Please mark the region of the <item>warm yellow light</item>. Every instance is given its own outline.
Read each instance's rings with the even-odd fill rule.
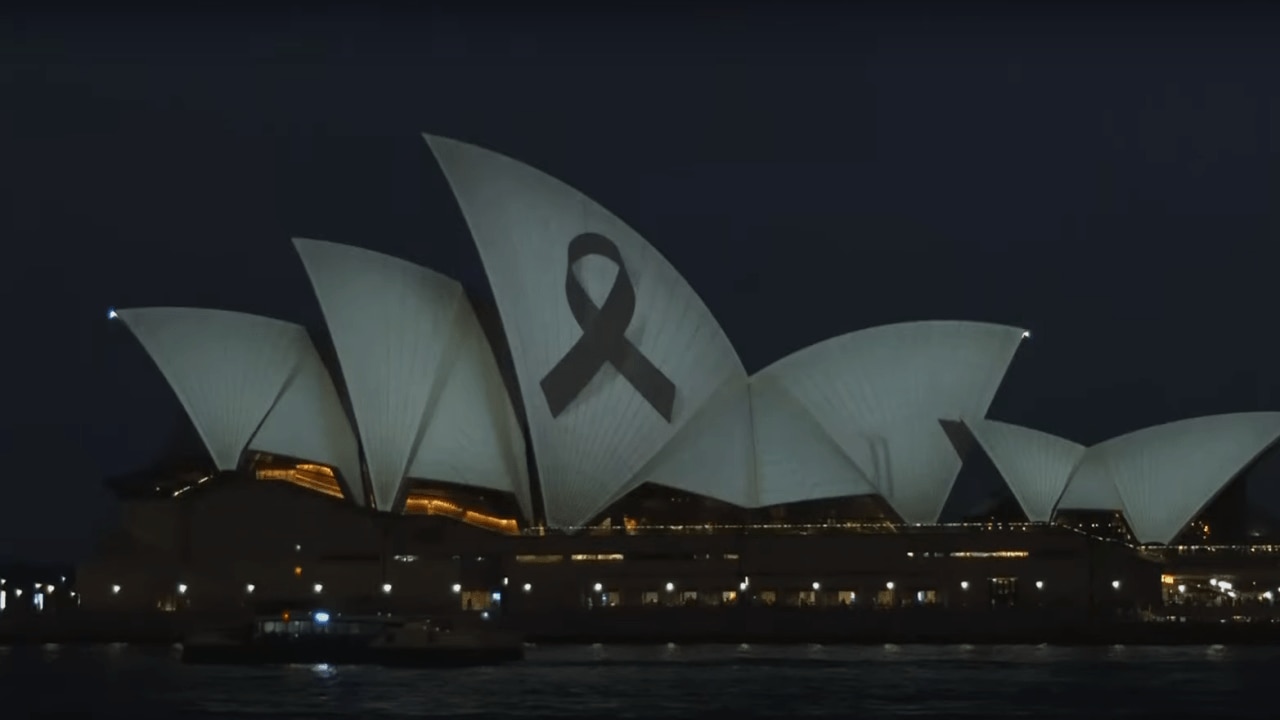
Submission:
[[[515,559],[517,563],[528,564],[532,563],[535,564],[558,563],[564,560],[564,555],[526,555],[516,555]]]
[[[303,488],[338,498],[343,498],[342,492],[331,469],[324,466],[309,464],[304,464],[291,468],[264,468],[256,471],[256,477],[261,480],[277,480],[287,482]]]
[[[1025,558],[1029,556],[1029,552],[1021,550],[1000,550],[998,551],[963,551],[949,553],[950,557],[959,558]]]
[[[332,469],[323,465],[305,463],[297,465],[297,470],[323,475],[331,478],[334,477],[334,473]]]
[[[300,577],[302,573],[302,567],[300,566],[295,566],[294,571],[293,569],[294,574],[296,577]]]
[[[475,526],[507,534],[518,534],[519,530],[518,523],[513,519],[499,517],[467,509],[454,502],[440,498],[412,494],[407,498],[404,513],[411,514],[442,515]]]

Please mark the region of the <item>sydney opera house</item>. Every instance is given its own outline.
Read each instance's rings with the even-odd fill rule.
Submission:
[[[216,309],[157,307],[112,310],[111,317],[136,337],[178,397],[203,446],[199,457],[111,481],[122,502],[122,520],[76,574],[82,603],[90,607],[174,610],[324,602],[328,606],[531,614],[659,606],[880,608],[1086,607],[1111,612],[1150,612],[1193,596],[1209,607],[1276,583],[1242,558],[1234,571],[1207,550],[1205,510],[1231,495],[1232,482],[1280,437],[1280,411],[1194,418],[1139,430],[1091,447],[985,416],[1027,330],[969,321],[921,321],[860,330],[828,339],[748,374],[723,329],[675,268],[624,222],[573,188],[507,156],[453,140],[427,136],[479,249],[497,312],[440,273],[360,247],[313,239],[293,240],[323,314],[325,329]],[[1018,506],[1004,516],[940,522],[963,462],[985,453]],[[1208,553],[1218,565],[1196,565]]]

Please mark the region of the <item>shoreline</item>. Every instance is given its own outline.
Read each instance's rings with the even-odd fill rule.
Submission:
[[[536,645],[797,645],[1048,645],[1070,647],[1123,645],[1148,646],[1228,645],[1280,647],[1280,623],[1261,618],[1250,621],[1225,621],[1206,618],[1181,621],[1091,616],[1082,613],[1042,611],[980,612],[836,612],[753,608],[727,612],[674,608],[513,614],[483,622],[473,615],[453,615],[453,621],[460,624],[488,623]],[[138,646],[169,646],[180,644],[190,632],[237,626],[252,620],[253,614],[237,613],[182,614],[78,613],[0,624],[0,646],[128,644]]]
[[[1260,632],[1253,628],[1226,628],[1207,626],[1192,626],[1183,631],[1169,632],[1167,628],[1136,627],[1105,630],[1077,630],[1048,633],[884,633],[843,636],[826,634],[753,633],[731,634],[706,633],[677,635],[659,633],[637,636],[624,633],[601,634],[563,633],[526,635],[523,642],[536,646],[604,645],[617,646],[712,645],[790,646],[801,645],[846,646],[907,645],[938,646],[1014,646],[1091,647],[1122,646],[1163,647],[1207,646],[1280,647],[1280,630]],[[131,647],[166,648],[183,645],[182,635],[129,634],[0,633],[0,647],[127,645]]]

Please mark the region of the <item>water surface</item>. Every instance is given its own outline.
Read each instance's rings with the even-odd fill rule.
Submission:
[[[368,667],[295,666],[268,668],[184,666],[173,649],[143,649],[120,645],[100,647],[47,646],[0,648],[0,718],[49,716],[135,719],[288,718],[644,718],[722,715],[737,718],[794,717],[853,717],[978,718],[993,717],[1078,718],[1198,717],[1273,718],[1280,649],[1206,647],[1152,648],[1130,647],[1093,648],[930,646],[673,646],[641,647],[587,646],[532,648],[525,663],[491,668],[448,670],[396,670]]]

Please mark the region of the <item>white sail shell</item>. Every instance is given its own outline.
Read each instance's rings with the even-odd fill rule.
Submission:
[[[490,151],[448,139],[428,136],[427,140],[441,166],[471,230],[500,311],[522,393],[542,489],[547,524],[554,527],[582,526],[641,480],[640,472],[728,381],[746,376],[734,349],[710,312],[681,276],[647,241],[601,206],[569,186],[527,165]],[[585,333],[566,300],[569,243],[584,232],[605,237],[620,253],[624,270],[597,256],[575,263],[574,276],[599,309],[616,281],[629,281],[634,289],[635,309],[622,332],[633,347],[675,385],[674,402],[669,420],[612,365],[607,363],[581,379],[581,389],[556,417],[540,384]]]
[[[939,421],[983,418],[1024,335],[1023,329],[983,323],[952,321],[924,321],[877,327],[832,338],[790,355],[756,375],[773,377],[818,423],[891,507],[908,523],[936,523],[963,462]]]
[[[356,247],[315,240],[294,239],[313,286],[337,351],[364,451],[374,502],[379,511],[395,511],[402,501],[404,478],[413,476],[514,493],[528,518],[530,510],[523,439],[492,353],[460,285],[452,279],[403,260]]]
[[[119,310],[116,314],[142,343],[180,400],[219,470],[235,470],[246,447],[335,466],[342,476],[349,498],[361,503],[361,477],[355,439],[333,385],[304,327],[261,316],[213,309],[158,307]]]
[[[965,422],[970,431],[993,462],[1031,522],[1046,522],[1050,520],[1072,474],[1087,452],[1084,446],[1054,435],[1012,424],[992,420],[978,419]]]

